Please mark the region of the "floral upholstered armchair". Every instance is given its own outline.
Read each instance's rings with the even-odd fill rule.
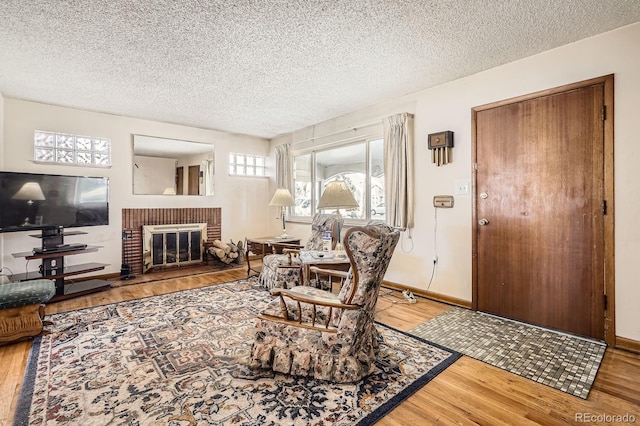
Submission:
[[[351,228],[346,234],[344,240],[345,250],[352,266],[348,272],[336,272],[336,276],[346,276],[339,295],[313,287],[303,286],[287,289],[274,289],[270,291],[276,297],[256,319],[255,337],[250,356],[250,365],[255,368],[267,368],[277,372],[294,375],[311,376],[317,379],[339,382],[355,382],[370,373],[379,349],[379,335],[374,323],[375,308],[381,284],[400,234],[383,224]]]
[[[262,261],[263,265],[259,278],[260,282],[264,288],[269,289],[278,287],[283,288],[289,288],[301,285],[302,281],[301,277],[302,273],[301,266],[291,253],[273,254],[265,256]],[[322,250],[322,238],[326,230],[331,232],[333,248],[336,245],[338,229],[336,214],[316,214],[312,222],[312,231],[308,240],[304,246],[297,245],[281,244],[278,246],[284,248],[285,252],[289,251],[292,252],[300,249],[307,250]]]

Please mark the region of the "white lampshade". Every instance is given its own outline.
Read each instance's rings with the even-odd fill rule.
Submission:
[[[176,195],[176,192],[174,188],[172,187],[168,187],[164,189],[163,194],[164,195]]]
[[[325,188],[318,205],[318,209],[346,209],[357,208],[359,206],[352,193],[343,180],[337,180],[329,183]]]
[[[275,192],[268,206],[294,206],[295,202],[289,190],[285,188],[278,188]]]
[[[45,197],[39,183],[35,182],[26,182],[20,189],[20,190],[13,195],[12,199],[21,200],[28,200],[28,202],[43,200],[45,200]]]

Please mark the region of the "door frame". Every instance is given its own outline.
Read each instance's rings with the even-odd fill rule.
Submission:
[[[604,287],[603,304],[606,296],[606,304],[604,312],[605,342],[611,346],[616,346],[615,323],[615,293],[614,218],[615,214],[614,195],[614,74],[595,78],[536,92],[483,105],[472,108],[472,142],[472,270],[472,309],[478,311],[478,254],[477,177],[477,113],[481,111],[511,104],[600,84],[604,85],[604,166],[604,197],[606,201],[606,213],[604,217]]]

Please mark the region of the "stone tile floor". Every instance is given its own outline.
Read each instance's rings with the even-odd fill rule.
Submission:
[[[456,307],[408,331],[413,334],[504,370],[573,395],[586,399],[595,378],[606,348],[605,343],[557,332],[519,322],[461,308]]]

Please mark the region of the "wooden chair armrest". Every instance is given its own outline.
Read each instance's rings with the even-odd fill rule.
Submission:
[[[285,248],[282,250],[283,254],[291,253],[294,254],[298,254],[302,251],[301,250],[296,248],[297,249],[291,248]]]
[[[314,305],[353,310],[361,308],[360,306],[351,304],[345,304],[328,298],[299,293],[289,289],[274,288],[269,292],[274,296],[287,297],[297,302],[313,304]]]
[[[280,264],[279,267],[284,267],[286,266],[291,267],[295,267],[300,268],[301,264],[298,262],[294,262],[294,257],[300,253],[300,250],[296,249],[292,249],[286,248],[282,250],[282,254],[287,256],[287,258],[288,264]]]
[[[301,265],[300,264],[292,263],[281,263],[277,265],[277,268],[290,269],[294,269],[299,270],[301,269]]]
[[[310,273],[314,273],[322,275],[326,275],[343,279],[347,278],[349,272],[347,271],[324,269],[314,266],[313,266],[309,268]]]

